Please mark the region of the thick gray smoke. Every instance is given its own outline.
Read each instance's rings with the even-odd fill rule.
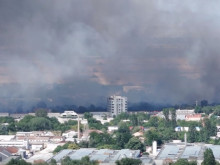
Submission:
[[[78,1],[70,0],[45,0],[31,1],[27,0],[13,1],[0,0],[0,106],[5,107],[11,107],[18,102],[31,104],[42,100],[52,105],[67,104],[104,104],[107,96],[113,94],[119,94],[128,96],[130,102],[145,101],[161,103],[192,103],[200,99],[207,99],[211,101],[220,101],[219,92],[220,50],[219,44],[220,40],[220,25],[219,21],[220,11],[220,2],[216,0],[210,2],[203,0],[187,0],[183,1],[167,0],[149,0],[143,1],[135,0],[121,1],[123,0],[114,1],[82,0]]]

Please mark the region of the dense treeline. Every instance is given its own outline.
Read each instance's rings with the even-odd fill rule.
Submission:
[[[106,131],[107,127],[106,126],[101,124],[101,122],[95,119],[91,113],[87,112],[84,113],[84,118],[87,119],[89,128],[92,129],[99,129],[97,130],[105,129]]]
[[[116,125],[120,123],[120,122],[124,122],[121,120],[130,120],[130,121],[126,123],[130,126],[139,126],[143,125],[144,121],[149,120],[150,116],[149,114],[145,113],[130,114],[126,113],[121,113],[121,114],[116,116],[108,125]]]
[[[117,150],[126,148],[128,149],[139,150],[144,151],[144,144],[137,138],[132,136],[131,132],[128,126],[124,123],[119,126],[119,129],[112,134],[108,134],[107,132],[99,133],[95,132],[91,132],[90,135],[89,142],[82,142],[78,144],[80,146],[78,147],[87,148],[95,148],[102,149],[106,148],[109,149],[113,149]]]
[[[77,144],[75,143],[77,142],[69,142],[61,146],[60,145],[56,147],[54,151],[53,152],[54,154],[59,152],[64,149],[78,149],[81,147]]]
[[[127,158],[122,158],[121,160],[117,160],[115,163],[117,164],[115,165],[141,165],[142,163],[142,161],[138,159]]]
[[[197,142],[203,142],[216,144],[220,144],[220,140],[211,140],[210,137],[212,136],[216,136],[216,127],[220,122],[220,121],[217,116],[213,114],[210,118],[206,117],[201,121],[199,122],[177,120],[176,122],[175,110],[171,108],[172,109],[165,109],[164,108],[163,113],[165,117],[164,119],[153,116],[149,120],[144,126],[148,128],[149,129],[145,134],[145,141],[147,145],[151,145],[152,141],[156,140],[159,144],[161,144],[168,141],[178,139],[183,141],[184,139],[184,134],[187,133],[188,138],[188,142],[192,143]],[[175,129],[176,126],[186,127],[190,127],[188,132],[176,132]],[[200,131],[196,130],[196,127],[199,127]],[[170,117],[170,112],[171,114],[171,120]]]
[[[143,120],[145,116],[138,114],[140,115],[134,115],[136,114],[130,115],[126,113],[123,113],[117,116],[111,123],[107,123],[104,125],[101,124],[101,122],[94,119],[92,114],[87,112],[85,113],[84,114],[84,118],[88,119],[88,124],[91,129],[98,129],[103,131],[103,133],[91,132],[89,142],[87,146],[89,147],[103,149],[101,148],[117,149],[121,149],[125,148],[132,149],[139,149],[143,152],[144,145],[140,141],[138,138],[132,138],[132,135],[130,130],[129,127],[132,123],[138,124],[138,117],[136,116],[141,116]],[[111,135],[107,133],[107,126],[110,125],[114,125],[114,124],[118,125],[119,129],[112,134]],[[129,118],[133,119],[134,117],[136,122],[131,122],[126,123],[120,121],[123,119],[129,119]]]
[[[198,113],[205,113],[207,115],[212,114],[212,113],[217,116],[220,116],[220,105],[215,105],[217,106],[203,106],[205,107],[200,106],[196,106],[195,108],[195,112]]]
[[[13,134],[18,131],[27,131],[25,132],[32,131],[40,131],[49,130],[65,132],[66,130],[75,129],[76,131],[77,127],[77,121],[71,120],[68,121],[62,124],[54,117],[51,118],[47,117],[47,111],[44,109],[38,109],[35,114],[37,116],[27,115],[22,119],[18,122],[17,122],[11,117],[0,117],[0,124],[1,129],[0,130],[0,134],[5,135],[9,134]],[[8,125],[3,124],[5,123],[8,123]]]
[[[184,134],[186,133],[188,137],[188,142],[203,142],[216,144],[220,144],[220,140],[211,140],[210,137],[216,135],[216,125],[220,123],[220,121],[214,113],[210,118],[206,117],[200,122],[190,121],[176,120],[176,112],[174,108],[167,108],[162,110],[165,117],[165,119],[154,116],[150,116],[149,114],[141,113],[133,114],[123,113],[114,118],[110,123],[106,123],[105,126],[112,126],[116,125],[120,126],[118,131],[116,131],[110,136],[104,132],[100,134],[95,132],[91,134],[90,138],[89,147],[108,148],[117,149],[124,148],[128,148],[128,144],[129,140],[135,141],[137,139],[132,139],[131,133],[134,133],[138,131],[143,131],[143,126],[145,129],[145,145],[152,145],[152,143],[155,139],[159,145],[169,141],[177,139],[184,141]],[[176,132],[174,128],[178,126],[183,127],[189,127],[189,132]],[[92,118],[92,115],[89,113],[85,113],[87,117],[85,118]],[[196,128],[200,128],[199,132]],[[105,145],[101,142],[106,142]],[[116,147],[111,144],[116,144]],[[126,119],[126,122],[122,121]],[[128,129],[132,127],[132,130]],[[97,129],[101,127],[96,127]]]
[[[71,160],[70,157],[66,156],[68,157],[66,157],[61,161],[61,165],[97,165],[99,164],[98,161],[90,160],[91,159],[87,156],[84,157],[80,160]],[[31,165],[33,164],[29,163],[22,159],[18,160],[16,159],[12,159],[6,164],[9,165]],[[57,165],[57,164],[56,160],[52,159],[49,163],[45,162],[39,163],[34,163],[34,165]]]

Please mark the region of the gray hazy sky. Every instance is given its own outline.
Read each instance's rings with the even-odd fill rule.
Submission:
[[[129,102],[136,102],[141,101],[161,103],[192,103],[196,100],[205,99],[212,101],[220,101],[220,64],[220,0],[211,1],[203,0],[186,0],[182,1],[170,0],[119,0],[115,1],[91,0],[5,0],[0,0],[0,106],[12,105],[16,102],[28,102],[44,100],[54,105],[59,104],[96,104],[105,103],[107,95],[118,94],[128,96]]]

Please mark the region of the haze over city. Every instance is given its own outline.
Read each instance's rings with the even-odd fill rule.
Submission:
[[[44,101],[49,105],[61,105],[66,104],[87,105],[91,104],[102,105],[106,103],[106,98],[112,94],[127,96],[129,102],[147,102],[171,104],[188,103],[193,103],[197,100],[207,99],[211,102],[220,102],[220,85],[219,70],[220,50],[219,46],[220,40],[220,26],[219,22],[220,10],[220,1],[190,0],[181,1],[169,0],[144,1],[134,0],[121,1],[73,0],[46,0],[31,1],[27,0],[13,1],[6,1],[0,0],[0,107],[14,106],[20,103],[25,107],[40,101]]]

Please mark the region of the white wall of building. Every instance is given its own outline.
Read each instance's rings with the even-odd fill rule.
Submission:
[[[117,115],[123,112],[127,112],[127,97],[117,96],[111,96],[107,99],[108,107],[108,111],[110,112],[111,116],[116,115]]]

